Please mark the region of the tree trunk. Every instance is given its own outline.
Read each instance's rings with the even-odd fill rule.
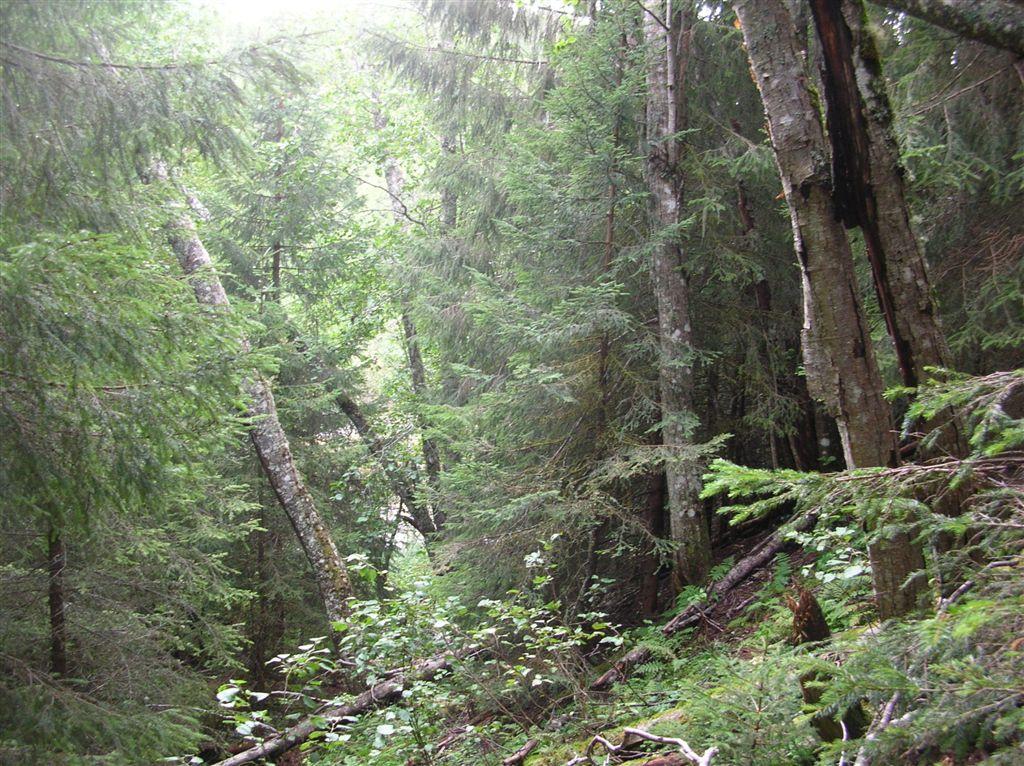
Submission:
[[[248,414],[253,418],[250,436],[263,469],[279,502],[289,519],[313,571],[327,617],[332,622],[341,620],[349,613],[346,602],[353,594],[346,569],[334,542],[296,468],[287,438],[277,417],[275,401],[269,384],[261,375],[254,374],[245,387],[250,402]],[[227,308],[229,304],[225,290],[215,272],[209,255],[198,236],[193,221],[182,213],[168,224],[168,239],[201,305]]]
[[[418,402],[422,403],[427,400],[429,393],[427,383],[425,366],[423,361],[416,329],[410,313],[410,309],[407,302],[403,302],[402,313],[402,322],[407,356],[409,364],[413,391]],[[432,490],[436,493],[440,487],[441,460],[437,442],[423,433],[421,443],[428,483]],[[432,525],[436,531],[440,529],[444,519],[435,506]],[[429,428],[429,424],[421,414],[418,421],[422,432]]]
[[[770,134],[791,216],[804,296],[803,354],[810,393],[825,403],[838,422],[846,464],[849,468],[894,465],[898,458],[894,428],[858,293],[851,250],[832,198],[828,147],[817,111],[810,96],[792,22],[782,0],[737,0],[734,5],[742,28],[752,68],[765,107]],[[925,579],[915,574],[924,568],[921,550],[904,532],[877,541],[870,550],[878,610],[883,619],[912,610],[925,594]]]
[[[796,599],[787,595],[786,602],[793,615],[790,643],[794,645],[824,642],[831,638],[831,632],[820,605],[811,591],[799,586]],[[841,720],[820,712],[809,721],[824,742],[830,742],[842,739],[857,739],[862,735],[868,722],[864,720],[864,715],[859,702],[844,710]],[[803,701],[811,706],[819,703],[825,690],[819,685],[828,681],[828,676],[816,671],[811,671],[802,675],[799,680]]]
[[[48,601],[50,624],[50,670],[56,676],[65,676],[68,670],[67,653],[66,605],[65,590],[66,550],[62,536],[56,529],[51,528],[48,535]]]
[[[859,226],[863,232],[880,305],[895,347],[903,383],[914,388],[927,378],[926,367],[950,366],[949,353],[939,324],[923,254],[911,227],[903,180],[904,174],[892,122],[892,112],[874,44],[865,25],[865,11],[861,0],[810,0],[822,50],[829,133],[832,149],[837,208],[849,227]]]
[[[675,136],[684,128],[683,91],[691,37],[688,19],[669,2],[659,2],[644,10],[643,29],[648,49],[645,176],[651,195],[653,219],[659,231],[649,267],[658,309],[660,345],[659,379],[662,414],[662,440],[670,456],[666,464],[670,535],[677,548],[675,555],[676,586],[703,583],[710,567],[710,538],[700,498],[700,468],[694,457],[684,454],[691,442],[696,422],[692,404],[693,386],[693,353],[688,290],[678,232],[672,230],[682,219],[681,147]]]
[[[837,204],[848,226],[859,226],[863,232],[877,296],[895,349],[902,381],[907,387],[916,387],[928,379],[928,367],[951,367],[951,360],[932,294],[923,253],[911,227],[899,151],[892,121],[892,111],[874,42],[867,27],[866,11],[862,0],[811,0],[811,7],[820,41]],[[933,422],[922,424],[923,431],[943,427],[929,453],[920,456],[966,456],[967,446],[955,413],[949,410]],[[962,492],[941,492],[933,510],[953,517],[961,512]],[[937,538],[936,549],[943,553],[955,545],[953,537],[945,533]],[[922,499],[935,492],[925,489]]]
[[[429,394],[425,369],[419,344],[418,334],[413,321],[407,296],[403,295],[401,303],[403,333],[413,392],[418,402],[427,401]],[[407,208],[402,200],[404,180],[401,168],[394,157],[387,157],[384,164],[384,173],[387,191],[391,201],[391,207],[396,221],[403,230],[407,230],[409,221]],[[429,424],[421,413],[417,419],[422,434],[421,443],[428,484],[435,493],[439,490],[441,467],[440,452],[436,442],[426,434]],[[455,196],[445,195],[443,215],[446,225],[455,223]],[[440,530],[444,521],[444,514],[436,508],[432,508],[432,518],[421,519],[421,523],[432,528],[435,532]],[[389,120],[375,104],[373,114],[375,130],[384,130]],[[418,505],[425,508],[421,500]]]
[[[639,600],[641,613],[644,617],[653,618],[658,614],[658,594],[659,588],[658,571],[660,567],[660,561],[653,544],[647,544],[645,552],[638,558],[641,576]],[[643,524],[649,534],[655,537],[661,536],[662,518],[664,507],[665,483],[665,474],[661,471],[651,472],[647,479],[645,495]]]
[[[341,391],[335,394],[335,402],[348,418],[359,434],[370,453],[375,459],[391,485],[392,490],[409,513],[408,522],[425,537],[436,532],[437,528],[428,511],[420,502],[417,496],[415,480],[410,476],[403,475],[403,470],[412,467],[397,465],[388,458],[386,444],[375,431],[356,401],[345,392]]]
[[[1018,3],[1001,0],[872,0],[877,4],[921,19],[962,36],[1013,52],[1019,56],[1024,56],[1024,8]]]

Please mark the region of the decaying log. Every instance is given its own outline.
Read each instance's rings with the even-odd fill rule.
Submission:
[[[407,680],[430,680],[451,666],[453,657],[431,659],[419,665],[411,677],[400,672],[363,693],[350,703],[321,710],[287,730],[283,734],[221,762],[215,766],[238,766],[264,758],[273,757],[301,744],[319,727],[313,720],[332,722],[364,713],[373,708],[391,704],[399,699]],[[716,601],[755,571],[769,562],[785,545],[787,531],[807,531],[817,520],[817,512],[809,512],[769,536],[755,547],[751,553],[735,565],[712,589],[712,596]],[[652,655],[649,649],[641,646],[633,649],[616,662],[613,667],[590,684],[588,689],[593,692],[605,691],[628,676],[634,668],[648,661]],[[698,622],[715,603],[702,607],[696,605],[682,612],[662,629],[668,635]],[[708,764],[714,753],[712,748],[700,755],[691,750],[696,759],[681,751],[684,761],[661,760],[664,766],[675,763]],[[654,739],[655,735],[639,730],[626,729],[634,744],[637,738],[681,746],[682,741],[669,738]],[[577,764],[594,763],[587,759],[572,761]],[[592,744],[591,752],[602,743]],[[523,761],[511,761],[512,766]],[[508,757],[514,758],[521,750]]]
[[[810,512],[770,535],[753,549],[750,554],[734,565],[725,576],[712,587],[710,595],[712,603],[704,605],[692,605],[678,614],[663,627],[663,634],[670,635],[700,622],[724,595],[773,558],[787,544],[786,536],[789,531],[805,531],[813,526],[818,514]],[[605,691],[628,676],[636,667],[649,661],[652,655],[648,648],[640,646],[631,650],[621,658],[608,670],[592,682],[588,688],[592,692]]]
[[[831,636],[831,631],[818,601],[812,592],[802,587],[797,591],[797,599],[787,595],[786,604],[793,614],[793,619],[790,643],[794,645],[811,644],[827,641]],[[843,739],[858,739],[868,724],[858,702],[845,710],[840,720],[821,712],[811,719],[812,726],[824,742],[831,742]],[[818,672],[812,671],[802,675],[799,680],[802,699],[809,705],[817,705],[824,693],[819,684],[827,679]]]
[[[446,655],[422,663],[415,667],[411,674],[399,674],[368,689],[347,704],[324,707],[288,729],[282,734],[217,763],[215,766],[238,766],[260,760],[273,758],[303,743],[316,731],[345,721],[375,708],[392,704],[399,701],[408,682],[431,680],[452,667],[459,655]]]
[[[794,531],[806,531],[816,523],[817,513],[813,511],[802,515],[792,523],[781,528],[760,543],[744,558],[735,564],[724,577],[713,585],[709,593],[711,605],[694,604],[679,613],[662,628],[664,635],[670,635],[683,629],[699,623],[709,609],[729,591],[745,579],[753,572],[768,563],[787,543],[787,533]]]
[[[539,744],[538,740],[534,739],[529,739],[522,747],[502,761],[503,766],[519,766],[524,762],[526,758]]]
[[[597,735],[592,738],[584,754],[576,757],[567,762],[564,766],[581,766],[585,764],[596,766],[595,751],[601,747],[608,756],[618,755],[632,752],[632,748],[640,741],[649,741],[661,744],[669,744],[677,748],[677,755],[684,759],[681,763],[697,764],[695,766],[709,766],[713,757],[718,753],[718,748],[713,746],[708,748],[702,753],[697,753],[684,739],[656,735],[641,729],[627,727],[623,732],[623,737],[620,745],[615,745],[601,735]],[[679,763],[678,758],[674,761],[666,759],[655,759],[654,763],[660,762],[666,766],[671,763]]]

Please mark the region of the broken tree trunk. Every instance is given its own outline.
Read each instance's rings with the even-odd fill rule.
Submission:
[[[812,592],[801,586],[795,599],[787,595],[786,605],[794,613],[790,641],[795,646],[803,644],[814,644],[826,641],[831,637],[831,632],[819,603]],[[830,742],[842,739],[857,739],[862,735],[867,724],[858,702],[844,711],[841,720],[820,712],[811,719],[811,724],[823,741]],[[801,676],[799,680],[803,701],[809,705],[820,703],[823,693],[820,683],[826,680],[820,672],[812,671]]]
[[[48,603],[50,622],[50,668],[53,675],[62,677],[68,674],[65,582],[65,575],[67,563],[67,555],[64,540],[58,529],[51,526],[48,535]]]
[[[400,700],[408,682],[431,680],[452,667],[456,656],[444,656],[427,661],[417,666],[412,674],[397,674],[363,692],[347,704],[329,706],[304,719],[281,734],[218,763],[214,766],[238,766],[260,760],[273,758],[305,742],[315,732],[330,724],[343,722],[377,707],[389,705]]]
[[[278,501],[288,517],[314,574],[328,620],[332,622],[344,619],[348,613],[347,601],[353,594],[347,572],[331,535],[315,507],[314,501],[297,470],[287,437],[277,417],[275,400],[268,381],[255,372],[244,387],[250,401],[248,413],[253,419],[249,434],[260,462]],[[182,213],[173,217],[167,226],[168,240],[201,305],[228,308],[228,297],[213,267],[212,260],[198,236],[194,222],[187,214]]]
[[[820,46],[837,210],[848,227],[861,229],[879,303],[894,348],[903,385],[916,388],[929,378],[929,368],[951,368],[952,361],[940,323],[923,251],[911,227],[902,166],[888,92],[862,0],[810,0]],[[931,422],[917,425],[924,432],[939,428],[938,437],[922,458],[966,455],[968,447],[956,414],[950,409]],[[933,510],[953,517],[961,512],[961,492],[941,492]],[[956,544],[951,535],[939,535],[936,548],[942,553]]]
[[[833,198],[829,148],[818,111],[812,99],[792,20],[783,0],[735,0],[734,5],[769,125],[769,131],[793,225],[794,241],[801,271],[804,301],[803,351],[808,387],[814,397],[824,402],[838,423],[847,468],[896,465],[898,459],[895,430],[857,286],[851,249]],[[899,531],[877,539],[869,548],[878,612],[883,619],[913,611],[925,600],[927,586],[922,549],[906,532]]]
[[[892,111],[874,42],[866,25],[864,5],[860,0],[810,0],[820,43],[837,210],[848,227],[859,227],[863,232],[875,287],[889,334],[892,338],[903,383],[912,388],[927,380],[927,367],[949,367],[951,359],[939,321],[923,253],[911,226],[902,166],[893,124]]]
[[[1024,57],[1024,7],[1020,3],[1006,0],[871,0],[877,4],[921,19],[959,35],[1010,51]]]

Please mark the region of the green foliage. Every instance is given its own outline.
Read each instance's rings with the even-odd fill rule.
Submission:
[[[0,547],[0,760],[47,763],[144,763],[193,754],[205,737],[259,739],[401,670],[411,673],[396,705],[323,726],[305,747],[312,764],[498,763],[530,736],[542,740],[536,762],[561,766],[597,732],[631,723],[722,750],[716,764],[851,763],[862,745],[877,763],[1016,762],[1022,737],[1020,543],[1022,418],[1021,97],[1011,59],[897,15],[872,11],[897,116],[914,222],[924,241],[957,372],[939,370],[919,389],[892,392],[908,444],[939,449],[952,426],[965,430],[971,453],[888,468],[818,473],[841,462],[832,422],[810,398],[800,370],[800,284],[761,105],[728,3],[694,3],[680,130],[681,223],[660,228],[651,221],[643,142],[648,59],[637,2],[425,2],[368,30],[361,20],[262,41],[244,40],[191,3],[16,0],[1,6],[0,187],[0,485],[4,486]],[[345,624],[325,625],[306,561],[246,441],[242,382],[256,368],[272,379],[280,418],[305,484],[347,562],[359,595]],[[705,583],[672,591],[662,473],[673,460],[708,466],[704,498],[732,522],[715,540],[729,546]],[[656,304],[649,268],[653,246],[677,241],[691,300],[693,388],[690,412],[662,413]],[[200,308],[164,244],[165,190],[139,184],[160,157],[212,215],[198,226],[232,301],[231,313]],[[930,549],[928,572],[945,589],[934,613],[875,626],[866,549],[879,535],[908,530]],[[654,610],[701,604],[759,534],[794,513],[815,515],[816,527],[787,533],[789,548],[710,611],[702,625],[667,639],[650,621]],[[892,700],[893,722],[872,741],[820,742],[812,719],[860,708],[870,717]],[[822,645],[791,647],[791,588],[812,588],[835,637]],[[653,659],[610,693],[586,691],[597,670],[638,642]],[[44,595],[60,580],[68,672],[50,673],[51,626]],[[406,523],[411,497],[447,519],[441,533],[422,539]],[[412,388],[403,319],[410,319],[425,362],[426,390]],[[865,267],[863,293],[886,372],[894,366]],[[459,656],[450,671],[414,681],[416,665],[443,652]],[[661,447],[659,429],[678,419],[692,439],[684,448]],[[439,444],[443,466],[436,485],[421,465],[424,440]],[[59,578],[46,572],[49,541],[63,543],[69,560]],[[941,494],[960,499],[958,515],[932,513]],[[383,176],[398,166],[406,183],[396,201]],[[227,726],[212,734],[213,687]],[[800,681],[823,697],[805,704]]]
[[[306,747],[322,763],[355,764],[371,759],[380,764],[403,764],[411,757],[428,757],[438,763],[463,763],[467,758],[490,764],[488,740],[501,728],[467,726],[455,748],[440,754],[434,751],[450,720],[468,705],[483,704],[526,714],[532,699],[570,693],[586,698],[578,683],[586,666],[585,655],[599,648],[620,646],[622,639],[601,613],[581,614],[573,625],[562,622],[558,603],[542,602],[543,582],[535,593],[512,593],[502,600],[486,599],[471,608],[454,596],[441,595],[425,581],[413,579],[387,599],[354,602],[350,619],[333,627],[343,632],[336,653],[327,647],[325,638],[314,638],[292,653],[278,654],[271,663],[281,678],[282,691],[252,691],[243,680],[223,684],[216,698],[230,712],[225,720],[242,734],[259,733],[261,724],[327,710],[350,701],[355,694],[339,694],[334,684],[341,666],[368,688],[392,676],[397,669],[406,673],[399,704],[341,720],[322,718],[322,728]],[[417,678],[416,661],[443,656],[457,658],[451,669],[429,680]]]
[[[0,425],[10,437],[0,442],[0,473],[7,508],[19,508],[18,515],[4,513],[4,613],[20,617],[2,622],[5,748],[25,760],[59,758],[76,763],[90,754],[103,762],[147,762],[170,752],[192,749],[201,733],[191,707],[203,702],[200,669],[232,663],[243,639],[224,614],[246,600],[248,593],[234,584],[226,546],[248,534],[247,506],[233,484],[215,469],[241,429],[240,371],[256,363],[256,356],[243,353],[238,340],[248,324],[229,315],[201,310],[167,254],[157,258],[146,248],[112,235],[78,235],[3,245],[0,282],[2,407]],[[36,666],[49,641],[45,609],[36,596],[47,588],[40,566],[52,535],[59,536],[69,552],[67,606],[70,678],[58,682]],[[190,657],[194,670],[185,670],[176,657]]]
[[[145,503],[151,511],[176,500],[177,492],[191,491],[204,459],[240,427],[239,371],[254,361],[243,360],[239,340],[246,327],[225,314],[210,314],[200,309],[170,258],[155,260],[143,248],[109,235],[77,235],[3,246],[0,307],[3,327],[2,368],[4,401],[1,428],[17,439],[4,439],[3,479],[9,500],[57,525],[85,522],[92,511],[122,510]]]

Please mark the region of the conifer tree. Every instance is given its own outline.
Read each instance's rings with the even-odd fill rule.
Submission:
[[[680,584],[700,585],[706,577],[710,564],[709,533],[700,498],[700,467],[691,455],[686,454],[697,426],[693,405],[693,336],[685,261],[678,240],[678,228],[683,223],[684,191],[681,156],[686,151],[678,135],[686,129],[687,74],[693,36],[694,11],[690,6],[677,7],[670,2],[644,8],[643,31],[648,50],[646,137],[647,152],[645,174],[651,193],[653,218],[659,227],[651,257],[651,279],[658,307],[660,356],[659,368],[662,442],[670,454],[666,464],[670,537],[678,547],[674,563]]]

